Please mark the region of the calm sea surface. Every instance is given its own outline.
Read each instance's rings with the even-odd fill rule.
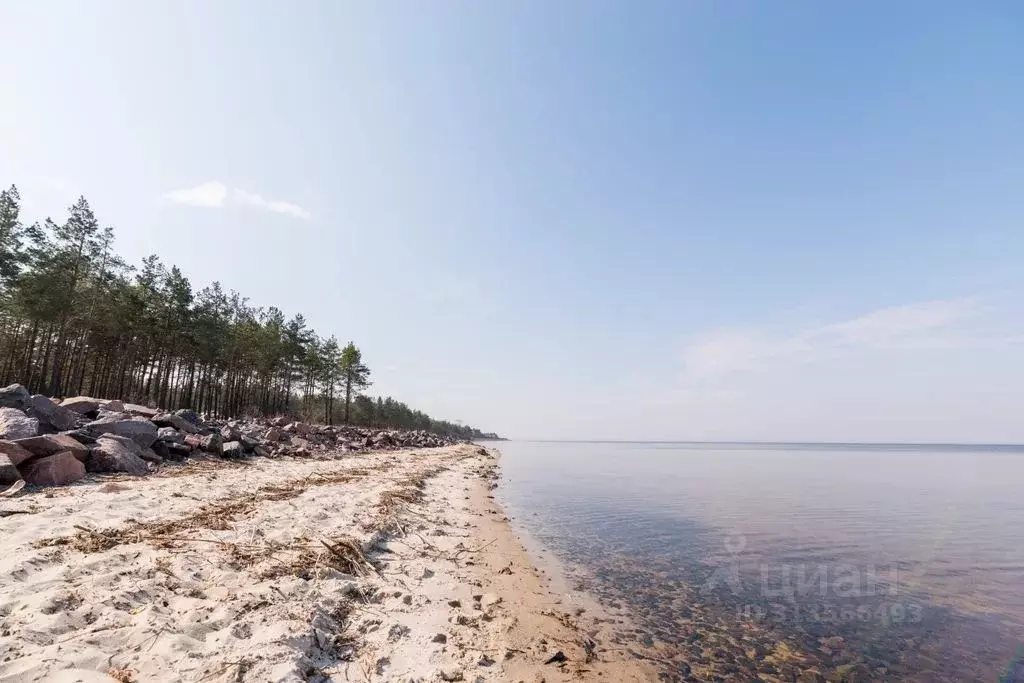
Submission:
[[[519,527],[556,554],[572,578],[607,603],[630,607],[639,628],[628,644],[636,655],[656,661],[666,680],[791,681],[1024,681],[1024,448],[995,447],[757,444],[501,442],[503,481],[498,494]]]

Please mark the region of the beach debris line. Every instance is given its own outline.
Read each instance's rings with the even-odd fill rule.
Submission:
[[[0,487],[9,487],[0,496],[14,495],[23,485],[60,486],[75,483],[90,473],[118,473],[140,476],[155,472],[167,461],[180,461],[195,457],[240,460],[250,457],[298,457],[355,452],[441,447],[464,442],[421,430],[384,430],[351,426],[315,425],[283,416],[237,420],[206,419],[188,408],[170,412],[153,407],[83,396],[59,400],[31,394],[18,383],[0,390]],[[409,501],[410,491],[396,492],[390,506]]]

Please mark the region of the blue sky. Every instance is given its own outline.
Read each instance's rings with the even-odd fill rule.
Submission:
[[[86,194],[101,219],[116,227],[119,251],[134,261],[151,252],[180,267],[200,286],[216,279],[260,304],[303,313],[319,331],[360,343],[380,390],[429,411],[518,437],[1023,441],[1024,333],[1021,302],[1024,232],[1024,13],[1016,3],[456,2],[14,2],[0,3],[0,79],[6,86],[0,114],[0,184],[18,183],[28,217],[59,216],[77,194]]]

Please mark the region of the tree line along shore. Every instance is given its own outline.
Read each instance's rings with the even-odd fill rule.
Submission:
[[[467,425],[434,418],[390,397],[371,397],[362,393],[370,384],[371,371],[354,342],[342,345],[334,334],[325,337],[310,329],[301,313],[288,318],[279,308],[252,306],[238,291],[225,291],[217,281],[197,291],[177,266],[166,267],[155,254],[134,268],[113,251],[114,229],[101,226],[84,196],[75,201],[62,223],[49,218],[29,224],[22,221],[20,192],[13,186],[0,192],[0,386],[19,382],[33,393],[55,396],[111,396],[168,409],[188,408],[215,417],[291,414],[309,421],[380,428],[423,430],[455,438],[497,438]]]

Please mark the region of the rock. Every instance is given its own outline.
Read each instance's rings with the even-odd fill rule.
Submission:
[[[557,651],[557,652],[544,662],[545,664],[560,663],[567,661],[568,657],[561,651]]]
[[[202,448],[204,437],[197,435],[188,434],[184,436],[184,443],[188,446],[193,449]]]
[[[438,633],[433,637],[432,642],[444,644],[447,643],[447,638],[446,634]]]
[[[19,444],[11,441],[0,440],[0,454],[7,456],[15,467],[19,466],[24,462],[35,456],[32,453]]]
[[[135,450],[137,444],[129,439],[115,438],[105,436],[98,439],[96,444],[92,446],[86,464],[89,472],[123,472],[136,475],[149,474],[149,467]]]
[[[257,445],[253,450],[254,454],[259,457],[272,457],[273,454],[271,450],[266,447],[262,445]]]
[[[23,411],[28,404],[30,397],[29,393],[21,384],[13,384],[4,388],[0,388],[0,408],[14,408]]]
[[[242,434],[239,440],[246,452],[250,452],[257,446],[261,444],[260,438],[247,434]]]
[[[158,439],[149,449],[157,459],[150,461],[161,463],[165,459],[170,457],[170,451],[168,447],[168,442],[162,441]],[[145,460],[148,458],[142,458]]]
[[[40,458],[35,458],[23,464],[20,469],[22,476],[27,484],[39,486],[60,486],[70,484],[83,478],[86,472],[85,467],[71,452],[67,451]]]
[[[125,405],[122,401],[118,400],[112,400],[101,405],[99,409],[105,410],[111,412],[125,412]]]
[[[0,485],[9,485],[21,479],[22,477],[17,467],[8,455],[0,453]]]
[[[201,449],[207,452],[219,455],[223,453],[223,440],[218,432],[202,438],[200,445]]]
[[[267,430],[263,436],[264,441],[275,443],[281,440],[281,430],[278,426],[273,426]]]
[[[482,607],[487,607],[498,604],[502,602],[502,598],[494,593],[486,593],[481,596],[480,603]]]
[[[159,442],[164,448],[160,449],[165,452],[159,454],[151,448],[140,449],[137,453],[138,456],[145,461],[159,465],[163,463],[165,453],[169,455],[169,451],[166,451],[166,444]]]
[[[236,424],[232,422],[221,428],[220,433],[221,436],[225,442],[236,441],[241,438],[241,433]]]
[[[171,427],[185,433],[198,433],[197,427],[182,416],[170,413],[161,413],[150,420],[159,427]]]
[[[159,427],[157,434],[157,441],[173,443],[184,443],[185,436],[172,427]]]
[[[174,414],[184,419],[193,425],[197,427],[202,424],[202,419],[194,410],[188,409],[180,409],[174,412]]]
[[[97,411],[100,407],[103,401],[89,397],[80,396],[78,397],[66,398],[59,404],[64,408],[82,415]]]
[[[164,442],[164,445],[167,451],[166,458],[179,461],[188,457],[192,453],[192,448],[186,444],[168,442]]]
[[[39,423],[37,419],[28,416],[20,410],[5,407],[0,409],[0,439],[12,440],[36,436],[39,432]]]
[[[136,404],[123,404],[123,411],[138,416],[144,417],[150,419],[157,416],[160,412],[159,410]],[[109,406],[107,409],[110,410]]]
[[[283,416],[279,416],[272,421],[272,425],[276,427],[285,427],[289,422],[288,418]]]
[[[80,443],[87,446],[96,442],[96,437],[83,429],[78,429],[69,431],[63,433],[74,439]]]
[[[65,451],[71,452],[75,457],[84,462],[87,457],[89,451],[87,447],[68,434],[50,434],[16,440],[14,443],[31,453],[33,457],[51,455]]]
[[[242,457],[244,451],[242,444],[238,441],[229,441],[222,444],[222,454],[224,458],[238,457]]]
[[[50,398],[38,394],[31,396],[26,412],[30,416],[38,418],[40,422],[47,423],[60,432],[74,428],[80,418],[79,414],[54,403]]]
[[[144,448],[148,448],[157,439],[157,426],[149,420],[141,417],[125,418],[117,416],[110,416],[89,423],[85,426],[90,431],[99,434],[111,433],[117,435],[131,438]]]

